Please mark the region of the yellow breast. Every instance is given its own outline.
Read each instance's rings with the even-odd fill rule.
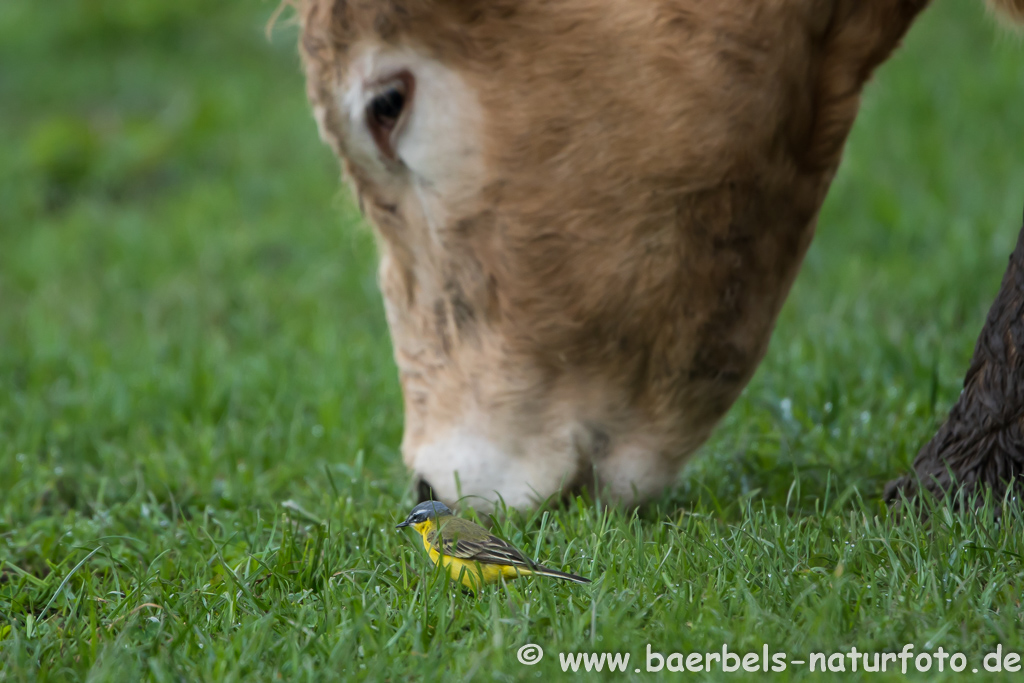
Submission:
[[[421,523],[413,526],[421,534],[424,546],[432,562],[436,565],[440,562],[445,568],[452,579],[461,582],[465,587],[475,592],[481,583],[486,584],[493,583],[501,578],[510,579],[529,574],[529,570],[513,567],[508,565],[486,564],[475,561],[467,560],[443,554],[433,547],[427,536],[433,528],[432,522]]]

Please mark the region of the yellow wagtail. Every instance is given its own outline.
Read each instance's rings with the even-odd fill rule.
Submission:
[[[511,579],[526,575],[550,576],[583,584],[590,583],[589,579],[547,568],[530,560],[519,550],[507,542],[491,534],[484,528],[468,520],[456,517],[448,507],[437,501],[426,501],[415,506],[405,520],[395,527],[399,529],[410,526],[421,534],[424,546],[435,565],[440,561],[452,579],[460,580],[464,586],[475,592],[481,583],[492,583],[500,578]]]

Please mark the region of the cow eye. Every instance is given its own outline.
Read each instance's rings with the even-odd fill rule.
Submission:
[[[405,103],[405,94],[402,88],[392,86],[372,99],[369,105],[369,114],[374,125],[388,131],[393,129],[401,116]]]
[[[400,126],[407,111],[412,92],[413,81],[411,74],[404,72],[381,86],[366,105],[366,118],[368,127],[379,149],[389,159],[395,159],[393,138],[396,131]]]

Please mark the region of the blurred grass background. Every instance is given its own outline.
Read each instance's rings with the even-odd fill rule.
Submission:
[[[251,1],[8,0],[0,4],[0,678],[31,679],[312,676],[329,662],[335,675],[391,670],[397,680],[457,652],[459,677],[494,670],[511,679],[531,673],[507,659],[512,644],[539,630],[570,645],[598,613],[598,602],[557,603],[538,622],[513,588],[499,589],[464,615],[459,593],[428,601],[423,557],[389,530],[411,500],[397,449],[401,432],[400,394],[376,284],[373,240],[338,181],[338,163],[319,142],[304,95],[292,26],[263,35],[274,4]],[[672,490],[630,522],[629,512],[557,511],[558,530],[543,531],[536,516],[510,516],[506,536],[540,550],[543,537],[592,559],[603,541],[585,537],[597,527],[622,530],[621,568],[607,588],[656,599],[635,555],[646,541],[660,552],[744,528],[756,535],[830,511],[835,536],[859,533],[842,520],[852,504],[869,516],[881,512],[880,486],[904,470],[955,400],[974,342],[1014,244],[1024,205],[1024,47],[985,18],[981,3],[943,0],[924,16],[901,51],[873,81],[803,270],[782,315],[767,358],[745,394]],[[891,595],[810,633],[824,602],[779,617],[797,587],[788,584],[731,634],[774,634],[796,647],[802,637],[863,639],[874,630],[911,639],[925,628],[908,615],[929,611],[912,600],[894,609]],[[723,623],[682,633],[675,612],[627,614],[619,604],[605,626],[627,647],[623,623],[674,637],[696,643],[729,635]],[[667,530],[658,522],[683,510],[710,515],[706,534]],[[735,569],[696,566],[698,554],[678,558],[658,571],[675,577]],[[414,637],[436,649],[421,662],[387,659]],[[447,620],[472,632],[439,646],[429,625]],[[690,625],[730,614],[729,597],[720,592],[713,611],[689,615]],[[812,566],[839,567],[836,553],[818,547]],[[959,619],[991,623],[975,603],[964,604]],[[1007,570],[1006,588],[1021,578],[1019,555]],[[778,557],[762,562],[768,578],[786,564]],[[325,536],[312,519],[324,519],[336,532]],[[100,550],[57,591],[80,560]],[[821,587],[823,602],[840,594]]]

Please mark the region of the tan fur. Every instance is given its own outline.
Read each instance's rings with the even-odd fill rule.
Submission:
[[[1002,14],[1012,21],[1020,23],[1024,23],[1024,0],[988,0],[991,7],[997,12]]]
[[[875,67],[886,59],[928,0],[304,0],[300,6],[309,97],[367,215],[381,235],[381,280],[405,397],[406,423],[403,450],[406,460],[449,503],[461,492],[522,506],[577,485],[600,485],[625,501],[653,494],[666,484],[735,400],[764,354],[775,320],[814,232],[815,221],[858,109],[861,89]],[[403,168],[386,175],[352,151],[358,125],[339,108],[339,93],[351,85],[354,61],[369,51],[405,50],[451,68],[483,111],[477,142],[484,170],[472,196],[439,197],[445,224],[433,225]],[[992,0],[1005,11],[1020,16],[1024,0]]]

